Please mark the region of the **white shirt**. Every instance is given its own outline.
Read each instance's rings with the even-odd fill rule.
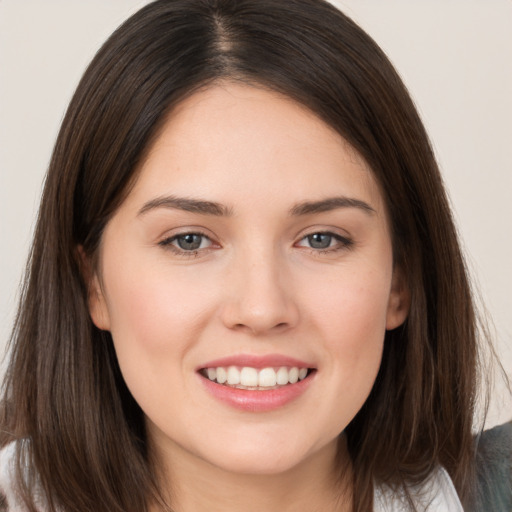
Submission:
[[[409,490],[412,500],[418,512],[463,512],[463,509],[452,481],[448,474],[443,468],[439,468],[438,470],[431,474],[429,478],[419,486],[411,487]],[[374,498],[374,512],[410,512],[410,507],[405,497],[385,487],[376,487]]]

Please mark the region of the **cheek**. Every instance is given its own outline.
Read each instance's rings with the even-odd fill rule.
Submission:
[[[352,293],[348,290],[341,296],[337,296],[342,306],[336,314],[334,307],[331,313],[332,322],[329,326],[329,332],[326,338],[329,344],[328,349],[333,355],[333,360],[337,367],[336,373],[339,377],[345,392],[353,393],[356,399],[360,399],[359,394],[367,395],[372,387],[380,365],[385,333],[386,307],[386,298],[376,290],[367,287],[366,289],[357,289]]]
[[[324,399],[328,396],[324,413],[326,417],[331,417],[332,434],[346,427],[363,405],[371,390],[380,367],[386,326],[386,315],[389,292],[389,276],[385,273],[376,274],[369,271],[365,280],[356,275],[337,280],[332,280],[328,289],[317,295],[309,310],[313,312],[312,320],[315,329],[321,333],[324,367],[324,375],[329,376],[329,382],[323,387]],[[322,397],[318,396],[319,404]],[[324,297],[330,297],[327,302]],[[334,416],[332,410],[337,411]]]
[[[197,341],[212,310],[213,299],[208,289],[196,287],[193,279],[184,272],[175,272],[171,275],[160,268],[148,266],[125,260],[124,268],[120,268],[120,262],[115,262],[103,272],[110,277],[105,284],[106,297],[110,319],[112,337],[119,365],[124,379],[134,398],[149,417],[160,417],[163,403],[168,407],[170,390],[178,390],[188,385],[184,377],[191,373],[190,351]],[[175,400],[178,408],[180,402]]]
[[[107,306],[110,318],[111,331],[116,351],[123,373],[133,367],[133,374],[145,364],[155,369],[165,364],[178,365],[200,332],[212,307],[213,299],[208,290],[194,285],[194,280],[184,272],[170,275],[157,266],[139,265],[137,261],[125,261],[124,268],[120,268],[120,264],[114,261],[110,268],[105,268],[105,275],[109,275],[109,280],[105,284]]]
[[[357,353],[373,341],[380,340],[384,337],[390,285],[390,275],[384,272],[376,272],[368,271],[349,275],[344,275],[337,279],[333,278],[328,282],[328,286],[316,292],[312,298],[312,303],[309,309],[313,312],[317,324],[321,325],[326,334],[326,338],[330,340],[341,349],[353,350]]]
[[[147,334],[140,337],[149,343],[158,342],[158,338],[153,339],[151,335],[161,331],[163,336],[168,340],[173,333],[184,328],[190,328],[189,323],[195,319],[202,300],[201,293],[182,273],[166,271],[165,266],[159,266],[135,257],[136,253],[130,258],[126,257],[121,261],[115,261],[105,262],[104,273],[108,278],[105,285],[107,307],[111,318],[113,335],[117,332]]]

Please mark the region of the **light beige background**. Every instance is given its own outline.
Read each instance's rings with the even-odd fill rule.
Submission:
[[[505,369],[512,374],[512,181],[512,0],[336,0],[337,4],[371,34],[391,58],[410,90],[431,136],[450,194],[471,270],[496,327],[496,344]],[[101,44],[117,25],[147,1],[135,0],[0,0],[0,350],[5,345],[12,324],[19,285],[35,219],[43,177],[62,116],[73,91],[86,65]],[[498,385],[488,421],[489,426],[512,418],[512,404],[502,385]]]

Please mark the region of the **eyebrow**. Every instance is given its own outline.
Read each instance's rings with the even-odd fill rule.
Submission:
[[[375,209],[371,207],[368,203],[358,199],[342,196],[338,196],[316,201],[309,201],[296,204],[290,210],[290,215],[295,216],[299,216],[325,212],[341,208],[355,208],[360,209],[366,213],[372,215],[376,213]]]
[[[219,203],[210,201],[188,198],[184,198],[173,196],[162,196],[151,200],[145,203],[138,213],[138,215],[142,215],[152,210],[160,208],[165,208],[176,209],[199,214],[217,216],[232,216],[232,210]]]
[[[163,208],[175,209],[195,213],[206,215],[227,217],[233,214],[232,209],[222,204],[215,202],[197,199],[172,196],[162,196],[151,200],[145,203],[138,213],[139,216],[156,209]],[[308,201],[299,203],[293,206],[289,211],[290,216],[300,216],[325,212],[341,208],[357,208],[371,215],[376,213],[375,209],[371,207],[368,203],[358,199],[342,196],[338,196],[316,201]]]

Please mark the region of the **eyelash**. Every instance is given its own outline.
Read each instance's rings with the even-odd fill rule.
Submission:
[[[213,244],[210,237],[203,233],[198,231],[191,231],[177,234],[167,238],[159,242],[158,245],[164,248],[164,249],[172,251],[176,255],[187,258],[193,258],[199,255],[200,251],[204,251],[210,249],[210,247],[205,248],[201,248],[193,250],[186,250],[175,246],[173,243],[180,238],[183,238],[187,236],[198,236],[202,238],[208,240]]]
[[[209,251],[215,244],[210,237],[203,233],[198,231],[192,231],[176,234],[161,241],[157,244],[165,249],[171,251],[178,256],[186,258],[193,258],[198,256],[200,252]],[[350,250],[354,244],[354,240],[329,231],[316,231],[303,236],[295,246],[306,248],[312,255],[318,256],[332,254],[342,251]],[[201,237],[201,246],[204,239],[210,241],[211,245],[205,248],[201,248],[190,250],[186,250],[182,248],[176,247],[173,243],[180,239],[189,236]],[[303,246],[298,244],[308,239],[311,244],[311,238],[318,235],[331,237],[330,244],[333,238],[337,243],[334,247],[318,248]]]
[[[327,255],[339,252],[348,250],[352,248],[354,244],[353,240],[347,237],[328,231],[316,231],[302,237],[299,242],[301,242],[316,235],[322,235],[330,237],[338,243],[332,247],[330,246],[323,249],[311,247],[304,247],[307,249],[314,255]]]

